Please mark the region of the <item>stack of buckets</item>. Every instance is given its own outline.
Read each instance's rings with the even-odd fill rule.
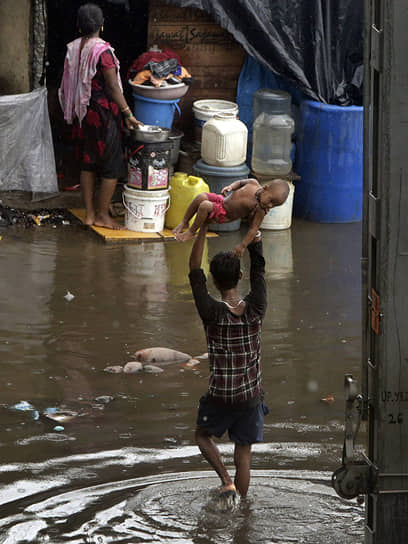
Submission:
[[[128,230],[139,232],[161,232],[164,228],[166,213],[170,205],[169,178],[169,168],[173,146],[173,142],[169,139],[163,142],[149,143],[135,142],[128,158],[128,183],[125,187],[122,197],[126,212],[125,217],[125,225]],[[134,116],[145,124],[171,128],[175,111],[179,100],[161,100],[147,99],[134,93]]]
[[[136,142],[135,148],[130,154],[128,161],[128,183],[125,187],[122,196],[125,209],[125,227],[129,230],[140,232],[161,232],[164,228],[165,215],[168,208],[170,199],[168,187],[169,179],[169,161],[171,149],[171,145],[166,142],[146,143]]]
[[[210,192],[220,194],[222,189],[235,181],[248,178],[249,169],[245,163],[247,151],[248,130],[244,123],[238,120],[238,107],[235,103],[222,100],[201,100],[194,102],[193,107],[195,119],[195,140],[201,144],[201,158],[193,167],[194,173],[204,179],[208,184]],[[239,230],[241,219],[228,223],[210,225],[210,230],[217,232],[234,231]]]

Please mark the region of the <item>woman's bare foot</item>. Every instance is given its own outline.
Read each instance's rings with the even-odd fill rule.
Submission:
[[[181,233],[176,234],[175,236],[177,241],[184,242],[192,239],[195,237],[195,233],[191,232],[191,230],[189,229]]]
[[[177,225],[172,231],[172,232],[175,236],[180,233],[187,228],[188,228],[188,224],[182,221],[182,222]]]
[[[125,228],[124,226],[118,223],[114,220],[108,215],[105,215],[99,214],[95,217],[94,226],[103,227],[115,230],[124,230]]]
[[[92,212],[86,212],[86,217],[84,223],[86,225],[91,226],[94,224],[95,218],[95,214],[92,210]]]

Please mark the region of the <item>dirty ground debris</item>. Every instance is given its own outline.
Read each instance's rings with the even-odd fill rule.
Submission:
[[[36,210],[23,210],[5,206],[0,203],[0,227],[4,228],[12,226],[19,226],[27,228],[44,225],[69,225],[72,223],[73,219],[72,215],[66,210],[62,209],[54,209],[50,210],[41,208]]]

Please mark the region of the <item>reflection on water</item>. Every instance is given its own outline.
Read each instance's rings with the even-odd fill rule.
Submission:
[[[2,281],[0,285],[0,375],[3,385],[0,406],[0,451],[2,458],[0,496],[4,509],[0,542],[83,542],[84,533],[90,542],[166,542],[167,525],[162,526],[159,518],[174,520],[173,542],[217,542],[202,535],[211,528],[199,525],[207,494],[192,476],[207,467],[193,442],[197,402],[207,385],[208,368],[205,362],[190,370],[176,364],[167,366],[162,374],[113,375],[103,371],[106,366],[127,363],[137,349],[164,345],[196,356],[206,351],[203,329],[193,303],[187,275],[191,243],[160,242],[131,245],[105,245],[83,228],[44,228],[32,230],[9,229],[1,234]],[[268,483],[261,475],[251,488],[251,498],[227,531],[219,519],[226,536],[223,541],[214,520],[210,521],[219,542],[268,542],[320,542],[311,538],[316,527],[324,527],[325,542],[359,542],[330,538],[327,518],[339,517],[338,531],[345,518],[344,526],[360,527],[359,513],[333,497],[325,476],[338,465],[341,456],[343,425],[343,374],[349,371],[358,378],[360,363],[360,224],[324,225],[295,221],[290,231],[262,231],[267,267],[268,308],[262,335],[263,382],[270,413],[265,421],[264,443],[254,447],[253,466],[258,471],[268,471]],[[293,470],[300,481],[307,481],[306,471],[326,471],[320,479],[316,510],[312,510],[308,528],[293,536],[292,525],[309,506],[274,471]],[[79,414],[56,433],[47,421],[34,419],[27,413],[10,410],[20,400],[30,401],[39,412],[51,407],[73,411]],[[149,519],[144,511],[134,515],[126,506],[137,495],[147,500],[147,493],[152,493],[149,505],[159,504],[153,537],[149,527],[134,539],[129,535]],[[208,240],[204,263],[208,274],[208,262],[217,251],[234,248],[242,234],[233,232]],[[189,470],[185,488],[172,480],[161,499],[145,485],[167,473],[182,473]],[[187,519],[174,519],[171,496],[180,513],[187,503],[193,509]],[[249,260],[243,257],[242,294],[249,288]],[[220,446],[228,464],[232,464],[232,448],[223,439]],[[263,531],[259,517],[270,518],[283,533],[273,532],[272,522]],[[314,497],[313,485],[305,484],[300,489]],[[335,402],[327,405],[319,399],[333,394]],[[64,297],[68,289],[76,297],[69,303]],[[70,512],[63,521],[63,504],[69,505]],[[208,288],[217,295],[211,280]],[[284,495],[288,503],[277,504]],[[46,517],[59,508],[58,515]]]
[[[14,356],[19,352],[24,354],[24,359],[35,360],[37,354],[41,353],[41,345],[42,336],[49,329],[51,316],[49,310],[49,306],[55,283],[56,253],[56,239],[52,240],[42,240],[36,245],[27,245],[24,249],[24,259],[20,253],[21,249],[14,247],[10,247],[11,254],[3,255],[1,281],[2,287],[0,293],[1,306],[5,309],[12,301],[13,311],[2,313],[2,340],[0,344],[0,353]],[[14,364],[22,363],[21,356],[12,359]],[[13,259],[18,260],[19,266],[13,266]],[[18,347],[10,348],[11,343],[19,343]]]
[[[217,497],[218,480],[210,472],[178,472],[103,484],[67,491],[49,490],[47,494],[36,493],[35,485],[31,485],[32,494],[26,500],[23,508],[9,508],[8,515],[0,520],[4,543],[21,542],[69,542],[76,543],[87,542],[98,543],[102,542],[209,543],[232,543],[236,544],[293,542],[307,544],[356,544],[361,541],[363,530],[363,509],[354,502],[347,503],[339,499],[326,483],[330,475],[324,472],[264,471],[254,470],[252,476],[252,494],[231,511],[225,508]]]
[[[266,274],[266,279],[287,279],[291,277],[293,273],[292,232],[290,228],[286,230],[263,232],[263,245],[267,263]]]

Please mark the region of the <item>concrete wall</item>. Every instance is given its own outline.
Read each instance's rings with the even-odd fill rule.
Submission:
[[[0,0],[0,95],[4,95],[24,93],[30,91],[30,62],[31,58],[30,33],[30,0]]]

